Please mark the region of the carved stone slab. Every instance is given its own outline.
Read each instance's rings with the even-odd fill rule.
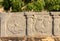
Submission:
[[[2,15],[1,20],[1,37],[22,37],[26,35],[26,20],[24,14],[25,13],[10,13],[8,14]]]
[[[60,36],[60,21],[59,23],[60,19],[60,16],[54,16],[54,35],[59,36]]]
[[[36,18],[37,16],[35,23],[35,29],[38,34],[43,35],[52,35],[52,18],[48,15],[37,15]]]
[[[60,36],[60,12],[51,12],[52,16],[53,14],[54,22],[54,35],[56,36]]]
[[[49,14],[48,12],[42,13],[44,12],[35,12],[37,13],[34,12],[30,13],[28,12],[26,13],[27,17],[27,27],[28,35],[31,36],[44,35],[52,35],[52,18]]]

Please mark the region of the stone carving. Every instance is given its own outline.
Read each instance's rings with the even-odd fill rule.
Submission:
[[[37,19],[35,26],[36,31],[44,33],[43,32],[42,30],[38,30],[45,27],[46,26],[43,20],[44,19]],[[43,23],[44,23],[44,24],[43,25]],[[38,26],[38,27],[37,28],[37,26]]]
[[[25,27],[24,20],[20,15],[12,15],[7,22],[7,30],[14,34],[18,34],[24,31]]]
[[[52,21],[50,17],[48,16],[43,16],[39,15],[39,17],[38,15],[35,23],[35,29],[38,33],[45,34],[49,34],[50,33],[51,35],[52,31]],[[49,31],[49,29],[50,29],[50,30]]]
[[[1,18],[1,35],[3,38],[5,35],[6,37],[11,37],[11,36],[14,36],[14,37],[17,36],[17,37],[20,37],[20,36],[25,36],[25,35],[27,36],[28,35],[29,36],[30,35],[30,36],[33,36],[33,35],[35,36],[35,35],[52,35],[54,33],[55,35],[59,35],[60,31],[59,29],[60,29],[60,23],[59,23],[60,17],[57,17],[58,18],[54,17],[54,20],[52,21],[53,18],[49,15],[49,13],[48,14],[45,14],[45,13],[43,14],[43,13],[35,13],[34,12],[30,14],[29,12],[26,15],[25,13],[21,14],[19,13],[18,15],[17,13],[10,13],[8,14],[6,13],[6,14],[2,14],[0,15]],[[56,16],[56,15],[58,16],[57,14],[53,16]],[[54,25],[52,26],[52,22]],[[25,14],[25,16],[24,15]],[[3,15],[1,16],[1,15]],[[55,27],[53,28],[53,27]],[[26,18],[25,17],[26,17]],[[54,29],[54,30],[53,30]],[[53,30],[53,31],[52,30]],[[57,32],[57,33],[56,33]]]
[[[54,35],[59,36],[60,36],[60,21],[59,23],[60,19],[60,16],[54,16]]]

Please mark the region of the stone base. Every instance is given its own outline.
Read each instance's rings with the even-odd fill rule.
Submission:
[[[0,41],[60,41],[60,37],[56,37],[55,36],[51,37],[0,37]]]

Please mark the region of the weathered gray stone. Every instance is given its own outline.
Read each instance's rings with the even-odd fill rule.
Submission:
[[[27,18],[27,34],[28,36],[32,36],[36,33],[35,32],[33,25],[33,21],[34,23],[33,18],[34,12],[29,13],[31,12],[25,12],[25,14]]]
[[[17,37],[30,36],[34,36],[47,35],[52,35],[53,34],[59,36],[60,34],[60,21],[59,23],[60,19],[60,12],[51,12],[51,14],[50,16],[49,12],[24,12],[26,13],[22,12],[16,13],[17,12],[13,13],[0,13],[0,37]],[[51,16],[52,14],[54,16]],[[52,17],[53,17],[53,18],[52,19]]]
[[[60,16],[54,16],[54,35],[55,35],[59,36],[60,34],[60,21],[59,23],[60,19]]]
[[[54,35],[56,36],[60,36],[60,12],[51,12],[52,16],[53,14],[54,22]]]
[[[1,37],[21,37],[26,36],[26,20],[24,14],[25,13],[2,13],[1,16],[0,21],[1,19],[0,23],[1,21]]]
[[[44,12],[35,12],[37,13],[34,12],[30,13],[28,12],[26,13],[27,17],[27,26],[28,30],[27,28],[28,34],[29,36],[42,35],[52,35],[52,18],[49,14],[48,12],[42,13]]]
[[[44,13],[40,12],[42,13],[38,13],[36,16],[36,18],[34,24],[35,29],[37,34],[42,35],[52,35],[52,18],[47,11],[47,14],[46,12]]]

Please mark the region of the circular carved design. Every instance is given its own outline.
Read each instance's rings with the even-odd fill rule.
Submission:
[[[7,27],[8,31],[9,31],[14,34],[17,34],[22,32],[24,27],[25,27],[23,23],[23,18],[20,17],[22,16],[16,15],[12,15],[8,21],[7,23]]]

